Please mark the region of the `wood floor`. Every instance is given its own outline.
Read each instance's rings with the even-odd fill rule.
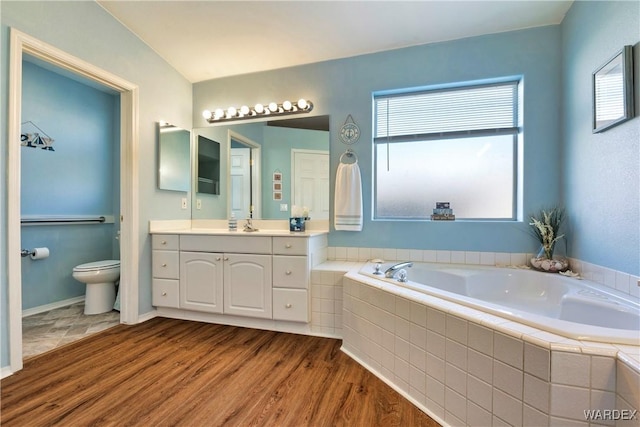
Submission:
[[[1,395],[0,421],[2,426],[194,426],[435,426],[439,425],[385,384],[339,350],[341,341],[330,339],[160,318],[156,318],[135,326],[121,325],[26,361],[24,369],[0,381]]]

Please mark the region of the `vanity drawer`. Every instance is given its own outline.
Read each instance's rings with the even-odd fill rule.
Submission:
[[[306,290],[294,289],[283,289],[273,288],[273,318],[276,320],[281,320],[301,322],[309,322],[309,311],[308,294]]]
[[[161,279],[155,279],[154,277],[152,284],[152,306],[179,308],[179,280]]]
[[[237,231],[238,235],[232,236],[215,236],[193,235],[180,235],[180,249],[184,251],[201,252],[235,253],[258,254],[271,254],[272,246],[271,237],[265,236],[248,236]]]
[[[308,238],[304,237],[273,237],[273,254],[290,255],[307,255]]]
[[[308,289],[308,276],[307,257],[303,256],[273,256],[273,287],[293,288]]]
[[[177,235],[153,234],[152,237],[152,249],[165,250],[179,250],[179,236]]]
[[[179,251],[170,251],[154,250],[152,254],[152,275],[154,278],[179,279]]]

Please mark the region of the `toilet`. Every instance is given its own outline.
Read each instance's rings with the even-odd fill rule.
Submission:
[[[105,260],[101,261],[87,263],[76,266],[73,270],[72,277],[78,281],[86,284],[85,306],[84,313],[88,315],[110,312],[113,308],[116,296],[116,291],[115,282],[119,279],[120,273],[120,260]]]

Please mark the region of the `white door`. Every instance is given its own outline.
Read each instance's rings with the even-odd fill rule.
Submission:
[[[309,210],[309,215],[311,219],[329,219],[329,151],[304,151],[292,150],[292,159],[293,168],[292,189],[293,196],[292,204],[301,207],[307,207]]]
[[[250,148],[232,148],[230,151],[230,171],[231,193],[231,211],[238,220],[246,219],[249,215],[249,209],[251,202],[251,191]]]

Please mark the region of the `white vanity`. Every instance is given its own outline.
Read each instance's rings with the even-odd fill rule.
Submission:
[[[290,232],[286,230],[267,230],[250,233],[240,231],[232,232],[222,229],[186,228],[173,230],[160,227],[151,227],[152,243],[152,302],[161,316],[301,333],[307,331],[311,316],[310,273],[312,268],[326,260],[327,246],[327,235],[325,231]]]

